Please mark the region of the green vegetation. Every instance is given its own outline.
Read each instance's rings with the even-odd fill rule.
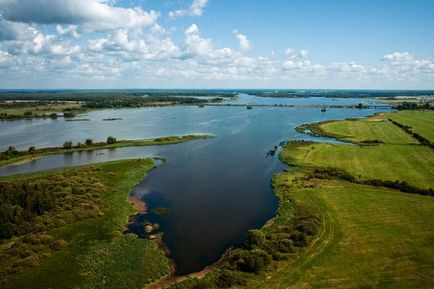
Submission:
[[[298,146],[291,146],[282,153],[291,158],[291,162],[299,165],[303,164],[313,166],[331,167],[343,169],[359,179],[377,179],[385,181],[404,181],[413,186],[428,189],[434,187],[434,181],[432,176],[434,168],[434,154],[431,148],[421,144],[410,134],[403,129],[393,124],[388,118],[403,115],[410,113],[427,122],[432,122],[432,114],[423,111],[411,112],[406,111],[387,114],[380,114],[367,119],[328,122],[303,126],[302,130],[307,127],[312,130],[315,134],[335,137],[339,139],[359,143],[360,147],[356,146],[318,143]],[[377,140],[376,145],[365,145],[370,140]],[[415,126],[416,130],[425,126]]]
[[[67,153],[79,151],[84,151],[102,149],[109,149],[132,146],[142,146],[163,145],[176,144],[201,139],[212,138],[216,136],[207,134],[205,135],[191,135],[175,136],[161,137],[153,139],[137,140],[117,140],[113,137],[108,137],[106,142],[94,142],[90,139],[87,139],[84,144],[80,143],[75,145],[70,141],[65,142],[62,147],[57,147],[38,149],[33,148],[26,151],[17,151],[15,147],[11,146],[5,151],[0,153],[0,166],[3,166],[18,162],[25,161],[38,157],[46,155],[62,153]]]
[[[72,116],[77,112],[83,112],[82,104],[76,102],[62,101],[47,102],[45,101],[30,101],[32,102],[24,101],[25,102],[17,101],[2,101],[0,96],[0,120],[28,119],[33,118],[49,118],[56,119],[59,115]]]
[[[169,273],[168,262],[163,253],[154,242],[138,238],[133,235],[123,235],[122,231],[130,215],[134,213],[134,208],[127,198],[131,189],[146,176],[146,172],[154,167],[154,162],[149,159],[127,160],[33,174],[0,178],[1,192],[0,213],[2,232],[9,233],[1,237],[0,252],[2,259],[0,266],[1,288],[141,288]]]
[[[394,125],[379,115],[370,118],[350,121],[349,120],[328,122],[321,124],[320,127],[323,131],[331,132],[337,139],[358,143],[366,143],[370,141],[378,140],[380,143],[399,144],[417,144],[418,142],[404,131],[398,129],[394,129]]]
[[[417,133],[426,138],[431,142],[434,142],[434,111],[430,110],[424,110],[422,111],[404,111],[394,112],[387,115],[387,117],[397,122],[405,125],[410,126],[412,131]]]
[[[275,265],[274,270],[269,270],[252,278],[243,288],[322,288],[430,288],[434,286],[431,276],[434,263],[434,249],[432,245],[433,233],[434,201],[432,197],[405,194],[388,189],[382,189],[364,185],[353,184],[340,180],[309,179],[285,180],[282,176],[280,184],[298,188],[293,193],[296,199],[303,198],[316,204],[322,215],[324,222],[320,240],[295,262],[282,261]],[[283,173],[289,175],[294,173]]]
[[[339,168],[345,170],[355,177],[362,180],[377,179],[385,181],[393,181],[397,180],[404,181],[414,186],[428,189],[434,187],[433,170],[434,172],[434,152],[429,148],[424,146],[408,145],[390,145],[386,144],[375,146],[365,146],[359,147],[346,145],[328,144],[321,143],[317,144],[313,143],[309,145],[299,146],[291,146],[282,153],[284,157],[290,158],[292,163],[298,165],[304,165]]]

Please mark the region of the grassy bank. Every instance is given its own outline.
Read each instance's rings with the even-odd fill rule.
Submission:
[[[88,144],[82,144],[72,145],[68,148],[62,147],[56,147],[37,149],[25,151],[20,151],[10,152],[6,151],[0,153],[0,167],[3,166],[18,162],[26,161],[46,155],[64,153],[69,153],[83,151],[87,151],[103,149],[109,149],[134,146],[144,146],[163,145],[176,144],[196,140],[216,137],[213,135],[205,134],[203,135],[191,135],[175,136],[161,137],[153,139],[137,140],[116,140],[115,143],[100,142]]]
[[[6,225],[11,236],[3,236],[0,246],[2,259],[0,270],[2,288],[141,288],[170,272],[168,262],[163,253],[154,242],[138,238],[133,235],[123,235],[122,232],[129,216],[134,213],[134,208],[127,198],[133,186],[145,177],[147,172],[154,167],[154,162],[150,159],[119,161],[33,174],[0,178],[2,203],[2,218],[10,218],[1,225]],[[11,216],[7,213],[11,210],[17,212]],[[2,226],[2,233],[7,231]]]

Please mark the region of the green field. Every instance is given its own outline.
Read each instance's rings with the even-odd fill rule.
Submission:
[[[429,140],[429,141],[434,142],[434,111],[430,110],[425,110],[421,111],[400,111],[389,114],[387,116],[395,121],[405,125],[411,126],[411,130],[421,135]]]
[[[316,124],[311,127],[317,134],[333,136],[339,139],[358,143],[362,146],[317,143],[307,146],[289,146],[283,153],[285,158],[290,158],[294,164],[342,168],[358,178],[367,179],[377,179],[393,181],[398,180],[407,182],[417,187],[434,188],[434,152],[428,146],[418,145],[418,141],[402,129],[391,123],[388,118],[392,116],[413,115],[423,123],[429,123],[432,112],[414,111],[404,111],[385,114],[380,114],[366,119],[335,121]],[[375,145],[367,145],[362,142],[377,140],[382,143]]]
[[[316,188],[302,188],[307,182],[301,182],[299,188],[294,193],[296,199],[307,199],[317,205],[324,218],[324,226],[321,237],[317,245],[312,247],[295,262],[281,262],[275,265],[277,269],[266,271],[252,279],[244,288],[434,288],[434,248],[433,244],[434,234],[434,198],[427,196],[412,195],[386,189],[381,189],[339,181],[310,180],[308,186],[312,185]]]
[[[289,148],[283,152],[284,157],[290,157],[292,164],[342,168],[357,178],[366,179],[377,179],[394,181],[396,180],[405,181],[417,187],[426,188],[434,188],[434,182],[433,174],[434,170],[434,152],[428,147],[416,145],[391,145],[365,146],[359,147],[347,145],[327,144],[321,143]]]
[[[169,273],[168,261],[155,242],[139,239],[135,236],[122,234],[128,219],[136,211],[127,199],[132,188],[145,177],[147,172],[155,166],[152,159],[139,159],[137,160],[126,160],[32,174],[0,178],[0,183],[5,189],[0,196],[5,200],[1,208],[2,216],[6,216],[13,201],[13,194],[8,196],[6,189],[17,186],[23,191],[38,185],[43,193],[36,195],[34,191],[25,197],[33,202],[31,207],[21,207],[27,214],[27,219],[20,220],[20,213],[15,218],[11,216],[9,230],[17,230],[11,238],[3,239],[0,245],[2,260],[0,267],[1,281],[0,288],[141,288]],[[46,208],[44,213],[33,214],[35,206]],[[54,204],[47,209],[49,201]]]
[[[403,130],[395,128],[393,124],[381,117],[377,116],[366,119],[355,120],[351,121],[347,120],[342,121],[328,122],[321,125],[320,126],[324,131],[333,133],[340,139],[359,143],[369,141],[378,140],[385,143],[394,144],[416,144],[419,142],[416,140]]]

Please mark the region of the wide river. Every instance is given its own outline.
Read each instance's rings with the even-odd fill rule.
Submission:
[[[283,170],[284,166],[276,157],[266,157],[268,150],[283,141],[297,139],[313,139],[309,136],[297,133],[294,129],[299,124],[328,120],[368,116],[380,110],[362,109],[329,109],[324,113],[312,108],[292,108],[256,107],[251,110],[241,107],[213,107],[176,106],[172,107],[109,110],[92,111],[81,117],[91,121],[70,121],[45,119],[9,121],[0,121],[0,149],[4,151],[10,144],[21,150],[33,145],[37,147],[60,146],[67,140],[83,142],[87,137],[101,142],[111,135],[119,139],[140,139],[171,135],[213,133],[216,138],[166,146],[132,147],[48,156],[26,163],[0,168],[0,175],[9,175],[120,159],[157,156],[167,158],[167,163],[160,165],[149,173],[148,177],[133,190],[133,194],[148,203],[151,213],[138,219],[155,221],[161,225],[160,230],[176,264],[178,275],[197,271],[217,260],[227,248],[240,243],[248,229],[260,227],[273,216],[278,205],[270,185],[272,175]],[[242,103],[313,104],[355,104],[362,101],[357,99],[268,99],[245,96],[236,101]],[[152,208],[164,207],[169,209],[168,213],[161,215],[152,214]],[[104,118],[123,118],[117,121],[103,121]],[[140,229],[132,227],[132,231],[141,234]]]

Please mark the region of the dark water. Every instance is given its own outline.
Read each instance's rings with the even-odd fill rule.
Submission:
[[[248,229],[260,227],[275,214],[277,203],[270,186],[272,174],[283,170],[283,166],[276,157],[266,157],[267,151],[284,140],[310,138],[293,131],[298,124],[325,120],[371,115],[374,110],[330,109],[324,114],[317,109],[288,109],[261,107],[250,110],[240,107],[168,107],[150,109],[108,110],[89,113],[90,122],[70,122],[46,120],[7,122],[1,122],[0,143],[1,148],[14,144],[18,147],[26,147],[30,145],[45,146],[61,145],[67,139],[81,141],[88,137],[101,140],[110,135],[124,139],[141,138],[175,134],[204,133],[217,134],[216,138],[168,146],[136,147],[48,156],[32,162],[0,168],[0,176],[119,159],[153,156],[165,157],[168,161],[149,173],[148,177],[134,189],[133,194],[148,203],[150,209],[164,207],[169,209],[168,214],[141,216],[142,220],[160,224],[160,231],[164,233],[164,241],[167,245],[177,266],[177,273],[182,274],[197,271],[217,260],[227,248],[242,241],[245,233]],[[104,122],[100,120],[107,117],[123,117],[122,121]],[[131,227],[134,232],[141,233],[142,227]]]

